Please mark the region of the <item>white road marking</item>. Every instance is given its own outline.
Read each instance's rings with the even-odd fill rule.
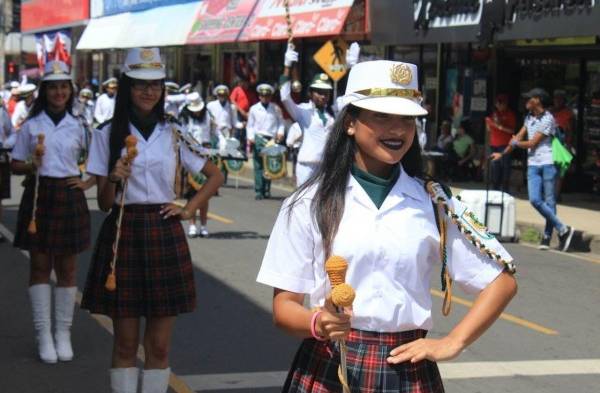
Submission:
[[[572,375],[600,374],[600,359],[573,359],[571,360],[546,360],[524,361],[486,362],[468,362],[438,363],[443,380],[502,377],[527,376]],[[272,388],[282,387],[288,371],[268,371],[266,372],[232,373],[189,375],[178,375],[192,390],[199,392],[217,390]]]

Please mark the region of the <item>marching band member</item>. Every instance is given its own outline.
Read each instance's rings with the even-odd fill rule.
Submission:
[[[165,113],[171,116],[176,119],[179,119],[180,109],[181,105],[186,102],[186,94],[180,93],[180,86],[176,83],[168,80],[165,84],[166,91],[165,104]]]
[[[180,220],[189,220],[194,211],[214,193],[222,182],[222,177],[215,165],[194,153],[183,141],[176,123],[167,121],[164,112],[164,89],[165,68],[157,48],[136,48],[128,51],[119,84],[114,115],[110,123],[96,131],[93,137],[87,169],[89,173],[97,177],[99,206],[104,211],[110,211],[101,228],[94,251],[82,301],[82,308],[111,317],[114,331],[114,342],[110,375],[112,392],[133,393],[137,392],[138,370],[136,366],[136,355],[139,342],[140,318],[146,318],[144,338],[145,362],[142,378],[142,392],[165,393],[168,387],[170,371],[168,357],[170,343],[176,315],[194,310],[196,305],[195,287],[190,253]],[[190,173],[202,172],[208,179],[203,188],[183,208],[173,203],[176,196],[177,170],[180,163]],[[131,164],[123,155],[126,136],[137,140],[137,155]],[[105,284],[107,277],[116,277],[116,288]],[[117,250],[116,264],[112,266],[113,244]],[[116,222],[123,222],[118,229]],[[122,212],[122,221],[117,219]]]
[[[98,124],[102,124],[112,119],[114,112],[115,102],[115,98],[118,86],[118,82],[116,78],[112,77],[103,82],[102,85],[105,91],[105,92],[98,97],[94,111],[94,119]]]
[[[418,103],[417,68],[411,64],[388,61],[370,61],[357,64],[350,72],[346,92],[347,104],[340,113],[326,143],[322,164],[314,175],[284,203],[271,234],[257,281],[274,287],[273,310],[275,324],[287,332],[303,339],[282,392],[342,392],[338,379],[339,349],[332,341],[346,339],[350,389],[354,392],[443,392],[444,388],[435,362],[455,358],[492,324],[516,292],[516,281],[499,263],[484,255],[459,230],[448,217],[438,214],[440,227],[448,226],[443,233],[449,275],[466,291],[477,295],[476,303],[447,336],[437,339],[425,339],[426,333],[432,326],[431,312],[430,273],[440,259],[441,230],[437,228],[432,200],[421,180],[420,148],[415,138],[415,117],[427,113]],[[326,294],[330,288],[323,264],[330,256],[341,256],[349,262],[346,280],[356,291],[352,312],[337,312]],[[310,307],[323,307],[317,312],[303,307],[304,295],[309,295]],[[497,253],[504,258],[512,259],[496,241]]]
[[[74,115],[82,117],[85,121],[87,125],[91,127],[93,125],[95,105],[93,99],[93,92],[88,88],[84,88],[79,92],[77,100],[74,103],[73,111]]]
[[[213,94],[218,99],[207,103],[207,109],[213,120],[216,124],[216,128],[218,133],[221,144],[229,138],[233,137],[233,130],[237,122],[237,111],[235,105],[232,104],[229,99],[229,89],[226,85],[220,84],[213,89]],[[224,175],[226,185],[228,172],[224,166],[220,167]]]
[[[36,89],[35,84],[27,83],[22,85],[17,88],[17,93],[20,100],[16,105],[13,113],[11,119],[13,126],[18,130],[27,117],[29,112],[33,105],[35,98],[34,94]]]
[[[293,63],[298,60],[298,54],[289,45],[285,55],[284,66],[284,72],[282,78],[285,82],[281,85],[280,94],[282,103],[290,115],[303,129],[303,140],[297,157],[296,174],[296,182],[298,187],[305,183],[315,171],[321,161],[325,143],[334,123],[333,113],[328,105],[333,88],[326,74],[322,73],[316,74],[309,86],[310,90],[310,102],[299,104],[294,103],[291,93],[290,70]]]
[[[3,105],[0,105],[0,220],[2,213],[2,207],[1,200],[10,198],[11,194],[10,166],[9,157],[7,151],[13,148],[16,140],[16,134],[11,122],[10,117],[6,109]],[[4,242],[5,240],[4,236],[0,233],[0,242]]]
[[[51,61],[46,64],[38,95],[28,116],[17,135],[17,140],[13,150],[11,167],[14,174],[26,175],[25,188],[19,208],[14,246],[30,252],[30,266],[29,291],[33,314],[33,321],[37,334],[39,357],[46,364],[72,360],[74,356],[70,338],[76,291],[76,256],[90,246],[90,216],[84,192],[88,185],[80,179],[78,160],[87,148],[86,130],[81,121],[71,114],[74,95],[71,76],[65,62]],[[55,299],[55,342],[51,334],[51,288],[49,284],[50,274],[54,268],[57,278],[57,285],[54,291]],[[40,133],[45,135],[42,157],[34,153]],[[28,228],[33,218],[37,230]],[[32,176],[37,171],[39,176]]]
[[[281,110],[277,105],[271,102],[274,91],[274,89],[271,85],[263,83],[257,86],[257,90],[260,101],[252,106],[249,111],[247,127],[247,137],[253,152],[253,161],[255,188],[255,199],[260,200],[270,197],[270,189],[271,181],[264,177],[263,159],[261,153],[266,144],[274,138],[277,144],[284,138],[284,123]]]
[[[181,113],[181,123],[185,130],[191,135],[194,140],[199,142],[204,148],[211,148],[213,145],[213,140],[218,139],[214,125],[211,120],[203,100],[197,91],[187,95],[188,102]],[[193,212],[188,230],[188,236],[192,238],[197,236],[208,237],[207,225],[209,201],[207,200],[199,206],[200,220],[201,225],[199,232],[196,226],[196,211]],[[201,187],[205,180],[203,176],[197,176],[193,174],[188,174],[188,188],[185,196],[190,201],[196,193]]]

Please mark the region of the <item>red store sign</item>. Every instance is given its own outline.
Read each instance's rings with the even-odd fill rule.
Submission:
[[[90,0],[30,0],[22,3],[21,10],[21,28],[22,32],[49,30],[69,25],[78,24],[76,23],[89,19],[90,15]]]

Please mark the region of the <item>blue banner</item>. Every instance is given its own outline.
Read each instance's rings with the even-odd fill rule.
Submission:
[[[141,11],[157,7],[194,2],[198,2],[201,0],[103,0],[103,15],[105,16],[127,12],[132,12]]]

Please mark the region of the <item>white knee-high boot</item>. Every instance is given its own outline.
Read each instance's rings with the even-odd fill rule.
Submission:
[[[32,310],[33,322],[37,335],[38,351],[40,359],[45,363],[57,363],[57,355],[51,332],[51,288],[49,284],[37,284],[29,287],[29,292]]]
[[[75,300],[75,296],[77,291],[77,287],[56,287],[54,292],[55,294],[55,330],[56,350],[59,361],[71,361],[74,357],[71,341],[71,336],[70,331],[73,319]]]
[[[111,389],[111,393],[136,393],[137,391],[138,379],[139,371],[137,367],[132,367],[130,368],[113,368],[109,370],[110,376]]]
[[[170,373],[171,369],[167,368],[165,369],[150,369],[142,371],[142,386],[141,393],[166,393],[168,388],[169,382]]]

